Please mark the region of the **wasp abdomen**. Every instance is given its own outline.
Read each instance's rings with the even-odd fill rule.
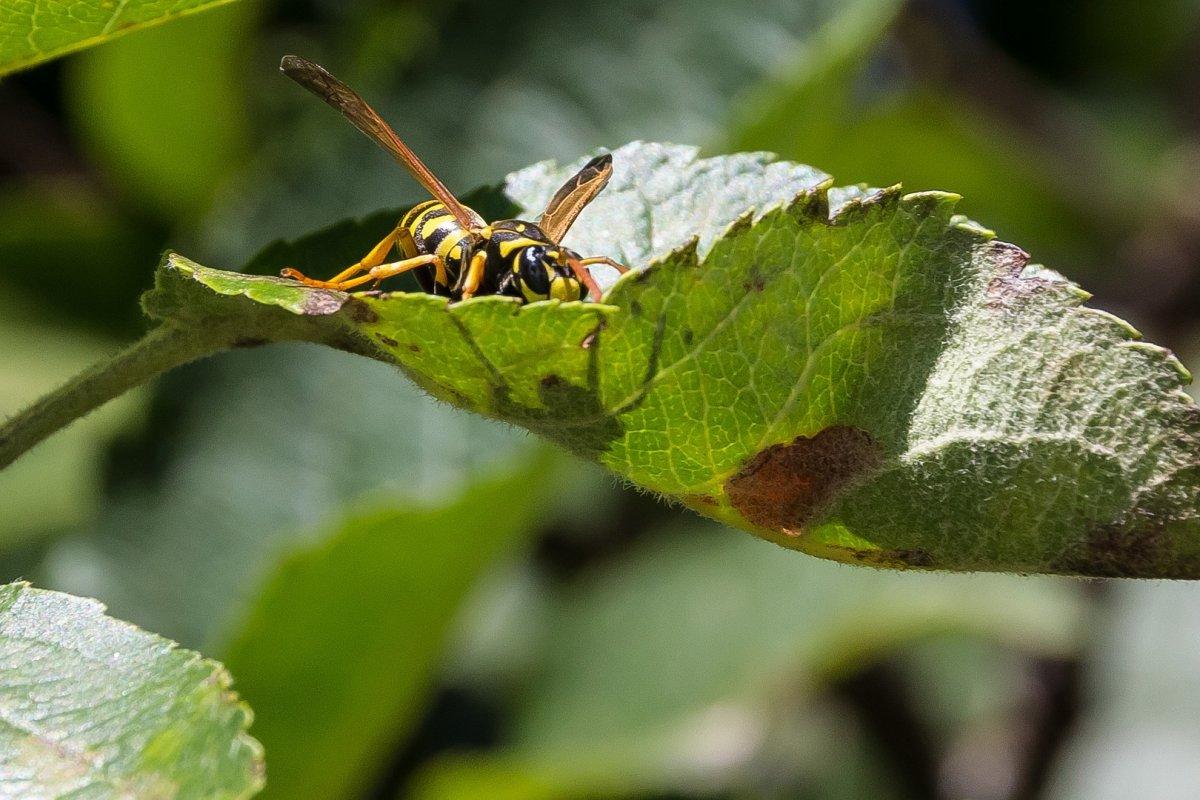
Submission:
[[[440,201],[430,200],[419,204],[406,213],[399,223],[401,234],[398,238],[398,247],[404,257],[409,258],[421,255],[438,255],[445,265],[444,274],[439,274],[432,266],[416,270],[416,277],[425,292],[449,296],[459,283],[471,254],[475,237],[472,232],[464,228]]]

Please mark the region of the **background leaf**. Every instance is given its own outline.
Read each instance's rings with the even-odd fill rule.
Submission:
[[[521,544],[554,495],[538,489],[558,483],[543,459],[498,478],[471,483],[458,499],[420,509],[387,507],[345,519],[319,546],[294,552],[267,583],[224,658],[239,677],[239,688],[260,714],[255,731],[271,755],[271,780],[263,797],[357,797],[377,779],[383,754],[406,736],[427,698],[448,630],[466,594],[492,562]],[[509,502],[514,495],[524,497],[524,503]]]
[[[0,75],[105,41],[136,29],[165,22],[176,17],[224,4],[232,0],[124,0],[120,3],[109,0],[73,0],[69,4],[50,0],[23,0],[0,6]]]
[[[92,50],[73,61],[68,77],[72,108],[76,111],[75,126],[88,152],[107,175],[121,175],[120,192],[135,195],[167,219],[190,208],[204,208],[213,198],[212,176],[231,169],[241,158],[248,139],[250,118],[247,114],[246,55],[258,10],[255,1],[229,5]]]
[[[5,676],[0,695],[5,712],[0,728],[0,791],[10,797],[121,796],[223,799],[250,797],[262,784],[261,747],[244,732],[252,715],[229,689],[230,679],[223,667],[125,623],[106,617],[99,602],[34,589],[20,583],[0,587],[0,658]]]

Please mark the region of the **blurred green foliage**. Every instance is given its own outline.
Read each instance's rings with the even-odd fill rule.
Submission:
[[[556,478],[543,457],[517,467],[504,478],[474,482],[458,499],[424,512],[396,507],[348,516],[328,538],[310,550],[295,553],[281,563],[227,651],[225,664],[239,675],[239,690],[260,716],[254,733],[274,755],[266,797],[351,797],[371,785],[382,768],[376,754],[395,745],[412,728],[439,666],[450,624],[464,596],[486,566],[524,541],[544,516],[551,497],[545,493],[512,502],[530,487],[553,483]]]
[[[103,453],[109,439],[128,424],[144,401],[142,391],[122,398],[48,442],[19,463],[0,473],[0,494],[4,499],[0,523],[0,546],[7,550],[29,546],[40,537],[51,537],[69,527],[82,524],[93,514],[102,489]],[[0,300],[0,340],[3,344],[4,359],[0,359],[0,414],[9,415],[32,403],[41,393],[109,354],[116,343],[88,331],[81,326],[47,321],[45,307],[26,307],[11,298]]]
[[[339,721],[373,718],[370,742],[312,741],[313,759],[357,758],[363,772],[319,795],[294,782],[290,797],[512,797],[661,796],[1074,798],[1193,792],[1200,751],[1187,715],[1200,697],[1188,610],[1200,601],[1195,588],[878,574],[820,563],[702,523],[574,465],[556,466],[555,477],[493,501],[496,534],[427,598],[428,622],[391,614],[377,587],[340,580],[335,605],[280,583],[351,542],[350,521],[378,512],[410,556],[387,579],[413,569],[434,586],[456,531],[417,535],[411,520],[456,514],[474,489],[520,478],[539,446],[517,433],[445,409],[381,365],[295,344],[230,354],[168,375],[145,402],[134,399],[83,422],[0,477],[0,554],[8,575],[102,598],[116,614],[230,661],[258,707],[270,777],[276,743],[311,736],[302,693],[289,691],[288,676],[337,675],[339,653],[313,655],[320,643],[345,641],[291,618],[261,658],[246,642],[269,608],[334,627],[349,608],[375,608],[382,618],[344,619],[347,630],[397,625],[396,637],[364,638],[355,666],[396,690],[364,712],[373,682],[338,687]],[[243,2],[8,78],[0,89],[0,401],[7,413],[138,328],[135,299],[168,244],[214,266],[239,265],[269,242],[418,198],[412,183],[329,111],[275,74],[279,55],[296,51],[328,64],[363,90],[453,188],[495,183],[507,170],[641,137],[699,144],[710,153],[765,146],[851,181],[962,191],[965,211],[1092,289],[1098,305],[1128,315],[1154,339],[1193,354],[1200,295],[1200,214],[1191,190],[1200,171],[1195,84],[1196,3],[870,2],[612,2],[597,8],[562,0],[421,2]],[[281,783],[308,768],[280,755]]]
[[[241,73],[247,50],[251,47],[258,10],[254,3],[236,3],[86,52],[70,64],[68,107],[85,153],[111,186],[143,210],[169,222],[205,208],[213,196],[213,176],[237,167],[248,143],[251,119],[245,112],[248,106],[247,87]],[[145,75],[155,75],[153,82],[144,80]]]
[[[227,0],[79,0],[73,2],[58,2],[54,0],[21,0],[0,5],[0,75],[77,50],[106,42],[131,31],[165,22],[231,1]]]

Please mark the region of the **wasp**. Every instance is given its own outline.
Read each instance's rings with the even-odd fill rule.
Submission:
[[[410,209],[390,233],[357,262],[327,280],[315,280],[290,267],[282,270],[281,275],[312,287],[345,290],[412,271],[425,292],[461,301],[483,295],[510,296],[524,302],[551,299],[570,301],[589,297],[599,301],[601,292],[588,266],[605,263],[623,274],[629,268],[607,257],[582,257],[560,243],[580,213],[604,188],[612,174],[612,158],[607,154],[592,159],[557,191],[536,223],[513,219],[486,223],[478,213],[458,201],[363,98],[320,66],[291,54],[282,59],[280,71],[339,111],[360,131],[395,158],[434,197]],[[387,261],[394,249],[400,260]]]

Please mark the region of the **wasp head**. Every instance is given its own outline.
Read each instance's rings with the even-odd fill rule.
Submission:
[[[530,302],[552,298],[566,301],[583,300],[587,295],[587,289],[577,276],[580,269],[571,262],[578,264],[580,257],[572,251],[558,246],[537,244],[522,247],[516,258],[516,275],[520,289],[526,300]]]

